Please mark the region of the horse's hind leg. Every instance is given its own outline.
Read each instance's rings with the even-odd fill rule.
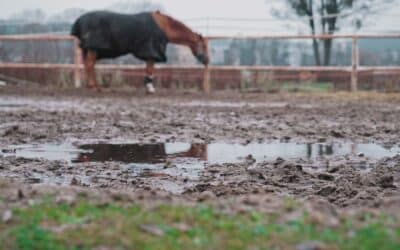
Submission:
[[[154,76],[153,78],[154,66],[154,62],[148,61],[146,64],[146,75],[144,81],[144,82],[146,89],[146,93],[150,94],[154,94],[155,93],[155,89],[153,84]]]
[[[84,59],[84,63],[86,75],[88,83],[88,88],[94,89],[100,92],[101,90],[97,83],[95,71],[96,56],[96,52],[89,50],[87,51],[85,51]]]

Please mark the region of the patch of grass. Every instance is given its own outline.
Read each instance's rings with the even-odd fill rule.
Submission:
[[[35,249],[41,249],[45,250],[49,249],[60,249],[64,248],[55,240],[55,236],[48,231],[43,229],[35,223],[30,225],[22,225],[15,228],[12,232],[15,238],[14,246],[18,249],[24,250]]]
[[[203,205],[191,207],[163,205],[150,209],[144,209],[138,205],[125,206],[114,204],[103,206],[98,206],[82,200],[72,207],[64,204],[56,204],[50,199],[46,199],[41,203],[28,208],[14,210],[14,217],[11,224],[0,225],[0,249],[90,249],[101,246],[116,249],[283,249],[292,248],[301,243],[309,241],[317,241],[332,249],[400,249],[400,227],[393,226],[389,227],[385,226],[385,218],[372,219],[368,218],[364,226],[354,227],[351,220],[343,223],[339,228],[325,228],[310,221],[306,215],[300,219],[284,223],[278,223],[274,217],[254,212],[246,214],[234,215],[224,214],[210,207]],[[292,208],[293,204],[288,201],[287,207]]]

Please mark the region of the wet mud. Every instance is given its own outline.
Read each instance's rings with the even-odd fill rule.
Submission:
[[[300,201],[319,201],[338,208],[364,208],[387,209],[383,204],[399,199],[400,157],[400,96],[369,94],[355,96],[347,94],[328,95],[308,94],[253,94],[223,93],[208,97],[192,94],[159,95],[146,97],[116,92],[99,94],[55,91],[51,92],[39,91],[30,94],[17,90],[0,92],[0,178],[9,182],[19,183],[23,186],[40,187],[50,185],[61,189],[80,188],[97,192],[127,192],[133,194],[158,193],[193,202],[211,200],[217,203],[221,200],[238,199],[244,207],[248,206],[263,210],[260,197],[292,197]]]

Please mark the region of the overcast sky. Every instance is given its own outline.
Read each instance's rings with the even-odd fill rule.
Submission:
[[[247,18],[271,18],[270,9],[271,3],[279,3],[280,0],[181,0],[162,0],[153,2],[161,2],[168,13],[182,20],[190,18],[205,17],[224,17]],[[0,18],[6,18],[13,14],[25,9],[39,8],[44,10],[49,15],[54,14],[68,8],[72,8],[76,7],[90,10],[97,9],[103,9],[119,0],[0,0]],[[400,0],[395,0],[399,3],[384,13],[370,19],[367,28],[372,31],[400,31],[398,27],[400,19]],[[261,27],[268,27],[272,33],[278,30],[282,30],[282,26],[277,25],[273,22],[256,24],[234,23],[230,22],[229,25],[233,25],[237,27],[253,27],[255,32],[258,28],[257,25]],[[190,22],[190,26],[203,26],[203,31],[206,23],[196,22]],[[302,29],[286,21],[286,25],[298,30]],[[226,23],[213,22],[210,26],[226,25]],[[251,33],[250,28],[244,32]],[[218,34],[218,29],[214,31]]]
[[[182,18],[212,16],[228,16],[251,17],[262,17],[266,15],[268,9],[265,0],[248,0],[244,1],[238,0],[161,0],[159,1],[152,1],[162,3],[168,12]],[[0,13],[1,17],[6,17],[21,10],[31,8],[40,8],[51,14],[57,13],[67,8],[78,7],[88,9],[102,9],[118,1],[119,0],[0,0]]]

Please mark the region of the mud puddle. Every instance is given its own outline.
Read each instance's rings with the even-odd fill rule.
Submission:
[[[287,102],[238,102],[216,101],[206,101],[208,102],[200,101],[190,101],[192,102],[188,102],[177,104],[175,105],[177,106],[196,107],[204,107],[225,108],[284,108],[289,106],[291,105]],[[309,109],[315,107],[315,106],[307,104],[299,104],[295,106],[298,108],[307,109]]]
[[[5,109],[16,108],[20,108],[27,107],[28,105],[28,104],[23,102],[17,101],[13,101],[0,99],[0,109]]]
[[[206,166],[218,166],[222,168],[232,166],[239,171],[242,166],[252,166],[255,162],[260,163],[274,161],[279,157],[285,160],[320,162],[314,166],[324,166],[325,159],[336,161],[346,158],[366,162],[374,162],[385,157],[393,157],[400,154],[400,147],[384,147],[377,144],[326,143],[304,144],[285,142],[257,143],[244,144],[212,143],[208,144],[200,143],[158,143],[146,144],[124,143],[105,143],[83,144],[70,141],[62,144],[40,144],[11,146],[0,149],[0,158],[4,157],[4,161],[15,159],[20,170],[0,173],[0,175],[11,177],[26,176],[25,181],[29,183],[40,183],[62,185],[79,185],[95,187],[108,187],[121,188],[127,186],[133,186],[139,188],[161,189],[176,194],[192,189],[201,183],[203,174],[207,175]],[[30,159],[34,161],[24,163],[24,159]],[[232,163],[225,165],[220,165],[225,163]],[[231,168],[228,172],[232,172]]]
[[[21,104],[7,103],[0,103],[0,108],[19,108],[29,106],[25,104]]]
[[[355,156],[364,157],[377,160],[386,157],[393,157],[400,154],[400,146],[386,147],[374,143],[366,144],[339,143],[327,144],[307,144],[276,142],[271,143],[252,143],[245,145],[240,144],[218,143],[205,144],[199,143],[192,144],[184,143],[165,143],[143,144],[116,144],[110,143],[88,144],[84,144],[76,146],[72,144],[46,144],[13,146],[3,149],[1,154],[3,157],[10,156],[15,156],[19,158],[34,159],[44,159],[54,161],[66,161],[70,163],[97,162],[118,162],[126,164],[137,163],[149,165],[165,163],[172,160],[184,159],[186,163],[192,161],[199,162],[205,162],[209,164],[237,163],[249,157],[258,161],[274,160],[279,157],[285,159],[314,159],[341,156]]]

